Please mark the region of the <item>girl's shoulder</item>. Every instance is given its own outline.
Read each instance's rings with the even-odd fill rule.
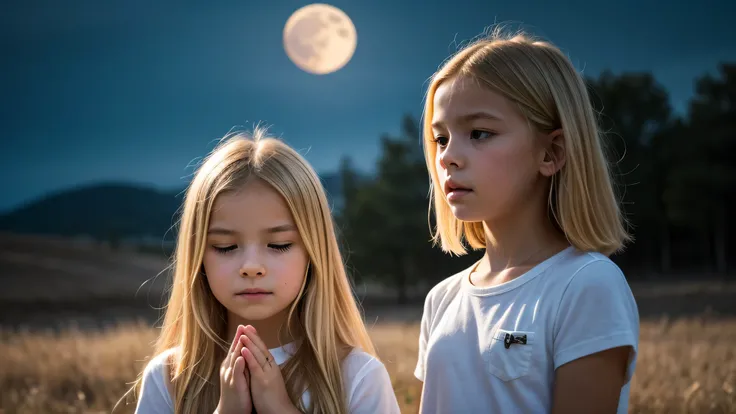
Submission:
[[[153,356],[144,368],[141,380],[140,388],[140,392],[137,398],[137,403],[136,412],[157,413],[173,413],[174,408],[173,397],[173,388],[171,385],[171,370],[178,352],[177,348],[172,348]]]
[[[433,303],[442,301],[443,298],[448,297],[453,297],[461,288],[463,278],[467,276],[474,267],[476,266],[477,262],[474,262],[473,264],[443,279],[432,287],[427,294],[425,300],[425,306],[429,306]]]
[[[169,369],[175,363],[178,356],[178,347],[173,347],[175,348],[170,348],[152,357],[146,366],[144,372],[155,372],[153,371],[163,372]]]
[[[171,380],[171,376],[172,368],[178,357],[178,347],[174,347],[166,350],[151,358],[144,369],[143,376],[144,385],[150,389],[152,387],[156,389],[170,402],[173,395],[173,388]]]
[[[570,289],[599,286],[600,287],[609,287],[612,285],[627,285],[627,279],[622,270],[616,263],[607,256],[597,252],[586,252],[571,248],[568,254],[561,257],[553,268],[549,270],[565,279],[565,284],[568,290]]]
[[[391,380],[385,365],[379,358],[357,347],[351,350],[342,360],[343,383],[348,399],[349,411],[360,413],[399,413],[399,408],[396,399]]]
[[[365,351],[358,347],[354,347],[348,351],[342,360],[341,364],[344,377],[347,379],[351,379],[359,381],[366,376],[377,370],[385,370],[384,364],[375,356]]]

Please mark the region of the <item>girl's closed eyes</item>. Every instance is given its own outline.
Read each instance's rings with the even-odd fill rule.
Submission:
[[[288,251],[293,243],[285,243],[283,244],[270,244],[266,246],[270,248],[282,252]],[[224,253],[231,252],[239,247],[236,245],[229,245],[224,247],[218,246],[211,246],[220,253]]]

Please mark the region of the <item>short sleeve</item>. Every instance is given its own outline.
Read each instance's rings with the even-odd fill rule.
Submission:
[[[142,383],[137,403],[135,414],[173,414],[173,403],[167,387],[165,381],[166,370],[169,353],[165,352],[155,357],[149,362],[144,370],[142,378]]]
[[[377,413],[396,414],[401,414],[390,377],[384,365],[380,361],[375,358],[371,357],[360,369],[354,378],[355,384],[352,388],[349,401],[349,414],[373,414]]]
[[[587,264],[573,276],[563,294],[554,329],[554,365],[555,369],[576,359],[612,348],[624,346],[631,346],[630,356],[626,376],[627,384],[633,375],[638,352],[639,328],[638,308],[629,286],[623,274],[615,263],[608,260],[597,260]]]
[[[418,341],[418,346],[417,361],[414,373],[414,376],[421,381],[424,382],[425,374],[425,364],[427,344],[430,332],[430,327],[432,316],[431,296],[432,291],[426,297],[422,316],[420,324],[420,329]]]

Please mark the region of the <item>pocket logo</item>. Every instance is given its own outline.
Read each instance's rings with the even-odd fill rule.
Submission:
[[[525,334],[520,335],[516,336],[510,333],[506,333],[504,339],[504,348],[509,349],[512,344],[526,345],[527,343],[527,335]]]

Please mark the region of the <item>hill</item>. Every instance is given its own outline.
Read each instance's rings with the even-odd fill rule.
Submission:
[[[100,240],[118,240],[128,238],[157,238],[161,240],[173,223],[174,215],[181,201],[181,196],[177,196],[178,192],[165,192],[153,188],[124,183],[104,183],[74,188],[47,195],[0,217],[0,230],[8,232],[66,236],[85,236]]]
[[[85,237],[119,243],[153,246],[170,245],[174,236],[171,230],[177,219],[177,212],[183,200],[184,189],[165,191],[151,187],[128,183],[100,183],[92,185],[76,187],[43,196],[0,217],[0,231],[19,234],[29,234],[74,237]],[[339,174],[323,174],[321,178],[331,203],[338,209],[341,203],[341,186]]]

